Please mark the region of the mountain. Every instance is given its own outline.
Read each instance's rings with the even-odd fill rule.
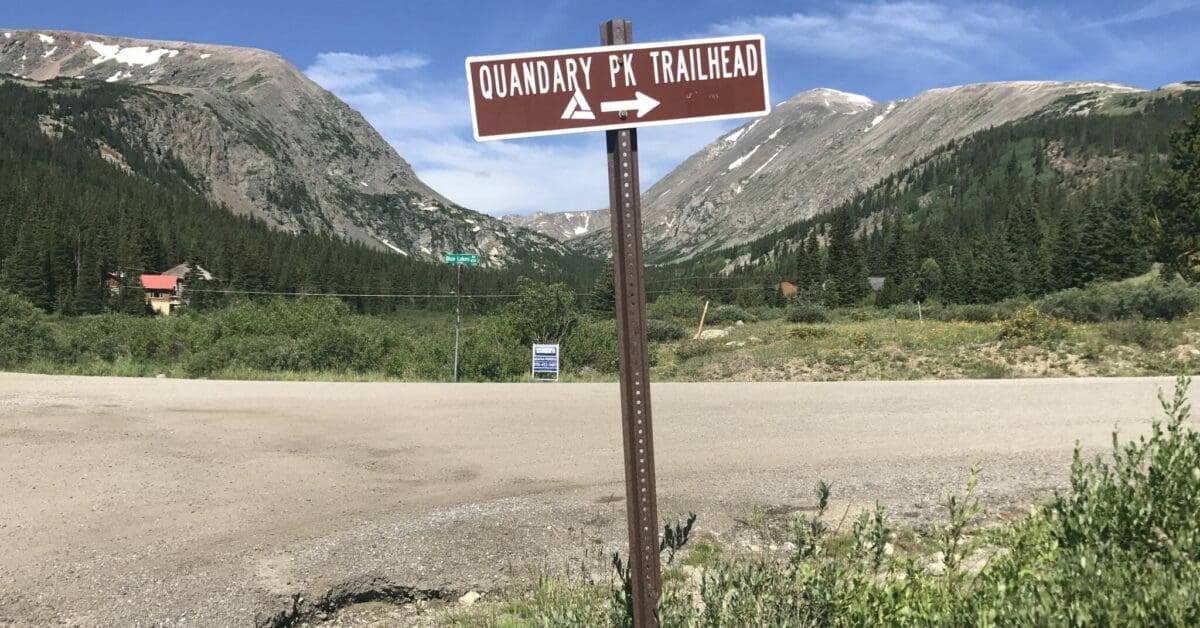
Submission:
[[[337,294],[358,312],[385,313],[401,309],[444,309],[454,307],[456,268],[323,234],[285,232],[251,216],[236,214],[205,196],[202,185],[171,152],[133,140],[127,132],[130,100],[161,97],[137,86],[58,78],[44,83],[0,79],[0,290],[15,293],[42,309],[65,314],[90,314],[112,311],[140,313],[145,309],[138,280],[141,274],[165,271],[183,262],[209,270],[214,279],[186,278],[192,308],[204,309],[252,294]],[[588,287],[595,263],[573,255],[491,268],[472,268],[461,274],[466,295],[514,294],[523,279],[566,282],[576,289]],[[476,312],[504,306],[505,298],[468,299],[465,306]],[[264,347],[263,356],[288,348]]]
[[[121,118],[120,133],[133,143],[153,148],[156,154],[170,153],[182,163],[205,195],[240,215],[252,216],[286,232],[329,234],[414,258],[436,260],[443,251],[479,252],[485,265],[500,267],[567,255],[559,242],[454,204],[419,180],[408,163],[355,111],[276,54],[262,50],[180,42],[140,40],[74,32],[0,29],[0,72],[43,84],[55,80],[137,87],[120,92],[110,115]],[[72,111],[47,115],[42,124],[48,129],[72,125]],[[100,142],[96,148],[116,163],[124,159]]]
[[[608,226],[610,219],[609,209],[605,208],[596,210],[564,212],[536,212],[528,214],[516,214],[503,216],[502,220],[510,224],[533,230],[560,241],[564,241],[584,236]]]
[[[660,262],[675,261],[749,241],[832,208],[948,142],[1029,115],[1066,96],[1090,93],[1104,95],[1142,92],[1136,88],[1103,83],[1071,82],[1007,82],[968,85],[930,90],[914,97],[885,103],[831,89],[811,89],[778,104],[768,116],[752,121],[708,145],[651,187],[643,196],[645,235],[649,259]],[[571,242],[572,247],[596,256],[605,249],[606,235],[598,232]]]
[[[948,303],[988,303],[1020,296],[1035,298],[1053,291],[1145,274],[1156,261],[1166,266],[1180,264],[1178,235],[1190,233],[1185,210],[1170,209],[1184,198],[1162,186],[1181,185],[1178,170],[1187,168],[1200,126],[1200,84],[1181,83],[1150,91],[1095,91],[1065,95],[1032,114],[927,149],[925,154],[830,209],[744,243],[698,253],[687,260],[650,267],[650,282],[742,304],[774,303],[778,281],[796,284],[803,298],[842,307],[867,301],[883,307],[932,297]]]

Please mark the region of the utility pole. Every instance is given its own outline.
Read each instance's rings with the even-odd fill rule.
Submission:
[[[633,625],[637,628],[657,627],[656,609],[661,586],[655,468],[652,432],[647,341],[644,302],[645,297],[637,131],[631,128],[606,131],[610,193],[611,225],[620,365],[620,383],[626,486],[626,502],[629,543],[629,570],[632,586]],[[632,23],[617,18],[601,25],[601,44],[607,46],[632,43]],[[632,112],[620,111],[620,120],[625,121]]]
[[[461,303],[463,287],[462,280],[463,262],[456,263],[455,320],[455,342],[453,372],[453,382],[458,382],[460,347],[461,313]]]

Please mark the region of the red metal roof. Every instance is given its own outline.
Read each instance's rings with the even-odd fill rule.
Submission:
[[[166,290],[175,291],[177,286],[178,277],[161,275],[156,275],[142,274],[140,280],[142,287],[147,290]]]

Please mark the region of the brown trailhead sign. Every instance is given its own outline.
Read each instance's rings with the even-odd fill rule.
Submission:
[[[741,36],[643,44],[622,45],[466,58],[466,67],[475,139],[493,140],[763,115],[770,112],[764,40],[762,36]]]

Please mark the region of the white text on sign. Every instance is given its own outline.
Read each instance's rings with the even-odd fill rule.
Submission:
[[[762,67],[758,48],[752,44],[718,44],[701,48],[652,50],[648,54],[652,61],[652,77],[640,77],[635,74],[632,53],[608,54],[608,85],[615,88],[620,83],[627,87],[639,87],[639,79],[652,81],[648,85],[661,85],[687,82],[719,80],[758,76]],[[592,90],[592,58],[585,56],[535,60],[501,61],[479,64],[475,79],[480,95],[487,100]]]

